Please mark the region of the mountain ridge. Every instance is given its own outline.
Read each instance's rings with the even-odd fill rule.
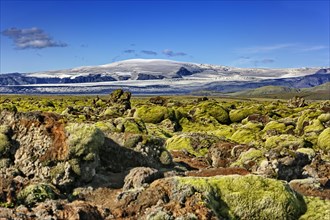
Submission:
[[[118,88],[124,88],[139,93],[144,93],[148,94],[153,93],[162,94],[173,93],[184,94],[199,90],[206,89],[227,93],[228,92],[235,92],[269,85],[286,86],[297,88],[313,87],[330,81],[330,68],[288,68],[278,69],[256,68],[241,68],[207,64],[202,64],[155,59],[133,59],[96,66],[90,66],[78,67],[70,69],[27,73],[20,73],[4,74],[0,75],[0,93],[44,93],[46,89],[48,93],[106,93]]]

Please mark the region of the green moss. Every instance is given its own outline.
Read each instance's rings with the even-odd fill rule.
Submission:
[[[235,130],[233,127],[225,125],[221,125],[219,126],[218,126],[216,130],[212,131],[209,132],[209,133],[219,137],[222,137],[229,138],[234,134]]]
[[[219,123],[224,124],[228,123],[229,121],[229,117],[228,113],[218,102],[210,101],[204,101],[206,102],[201,102],[194,110],[194,117],[208,117],[210,116],[217,120]]]
[[[327,128],[319,135],[317,145],[319,149],[326,151],[330,151],[330,128]]]
[[[318,117],[321,113],[320,111],[309,110],[305,110],[307,111],[302,112],[301,116],[298,119],[296,128],[296,132],[299,134],[303,133],[304,129],[304,127],[307,125],[305,124],[309,125],[311,120]]]
[[[321,114],[318,118],[318,120],[319,120],[323,123],[330,121],[330,113],[323,113],[325,114]]]
[[[174,119],[175,115],[175,112],[171,109],[167,108],[163,106],[154,105],[150,106],[145,105],[136,109],[134,116],[135,117],[141,118],[145,123],[158,123],[168,118],[170,119]]]
[[[204,132],[217,130],[220,125],[221,127],[221,124],[215,120],[216,119],[210,117],[208,118],[207,118],[202,117],[198,118],[198,121],[190,120],[187,118],[182,118],[179,122],[180,126],[182,127],[182,131],[185,132],[201,132],[206,131]]]
[[[264,132],[271,131],[276,131],[278,133],[283,134],[287,132],[287,129],[284,123],[281,123],[276,121],[272,121],[268,123],[267,123],[263,130]]]
[[[232,140],[238,143],[243,144],[256,144],[257,142],[257,132],[256,134],[253,130],[247,129],[242,129],[238,130],[234,133],[233,134],[230,138]]]
[[[103,145],[105,137],[104,136],[103,132],[94,125],[84,124],[77,124],[73,123],[71,124],[70,124],[65,128],[69,135],[67,142],[69,147],[70,157],[73,158],[78,157],[82,157],[82,158],[89,154],[89,153],[98,154],[98,151],[99,147]]]
[[[17,112],[17,108],[15,104],[9,103],[4,103],[0,105],[0,111],[5,110],[12,112]]]
[[[187,134],[183,134],[174,136],[166,141],[166,149],[169,150],[185,150],[192,154],[196,156],[204,156],[208,153],[208,148],[212,146],[212,144],[216,143],[219,139],[215,136],[205,134],[197,133],[189,133]]]
[[[307,207],[307,211],[301,216],[300,216],[299,220],[329,220],[330,214],[330,200],[323,200],[317,197],[313,197],[305,196],[304,199],[306,203]]]
[[[127,148],[132,148],[136,147],[136,146],[139,142],[143,140],[142,135],[138,134],[125,134],[124,146]]]
[[[229,114],[230,120],[233,122],[240,122],[245,118],[252,114],[259,113],[260,113],[260,110],[254,107],[248,107],[250,108],[235,109],[230,111]]]
[[[101,99],[99,100],[95,103],[96,107],[102,107],[102,108],[106,107],[106,103],[102,100]]]
[[[320,132],[324,130],[324,127],[320,120],[316,119],[312,120],[311,124],[305,127],[304,129],[304,133],[313,132]]]
[[[42,202],[46,200],[47,199],[55,199],[56,195],[53,189],[54,189],[54,187],[48,184],[45,184],[40,183],[36,184],[33,184],[29,185],[26,187],[21,191],[19,193],[17,197],[20,203],[22,203],[26,205],[31,206],[39,202]]]
[[[4,168],[8,168],[11,164],[11,160],[8,158],[1,158],[0,156],[0,169]]]
[[[168,138],[172,137],[173,136],[173,132],[169,132],[168,130],[162,129],[159,125],[158,123],[158,125],[150,123],[148,123],[146,124],[147,132],[150,136],[151,135],[167,139]]]
[[[58,163],[56,166],[51,168],[50,173],[51,178],[54,179],[58,177],[59,176],[63,175],[65,171],[65,164],[63,163]]]
[[[232,167],[244,167],[244,166],[248,161],[252,161],[256,163],[258,163],[264,159],[265,159],[265,157],[263,151],[255,149],[252,148],[247,151],[240,154],[239,158],[235,162],[230,165]]]
[[[187,186],[193,186],[198,192],[202,192],[205,196],[205,201],[220,219],[297,219],[301,214],[305,212],[305,205],[303,199],[292,190],[284,182],[259,176],[251,175],[242,176],[236,175],[230,175],[228,176],[220,176],[208,178],[194,177],[177,177],[180,188],[187,188]]]
[[[0,127],[0,157],[6,154],[7,152],[10,148],[10,143],[8,138],[6,134],[4,133],[7,133],[9,128],[8,127],[8,126],[3,125],[1,126]]]
[[[114,124],[110,122],[102,121],[97,121],[94,125],[98,128],[103,132],[111,132],[116,131],[116,128]]]
[[[0,156],[4,155],[7,151],[9,148],[9,142],[7,136],[5,134],[1,134],[0,132]]]
[[[143,121],[136,118],[126,118],[124,121],[124,130],[125,132],[138,133],[146,133],[146,127]]]
[[[291,148],[289,149],[302,148],[304,145],[304,140],[301,138],[296,137],[292,135],[284,134],[281,135],[268,137],[266,141],[265,142],[265,148],[267,149],[278,148],[282,149],[283,148]]]
[[[314,150],[311,148],[300,148],[295,152],[297,152],[308,155],[308,156],[310,159],[314,158],[316,154]]]
[[[257,132],[261,131],[263,127],[262,123],[258,123],[248,122],[246,124],[242,126],[243,129],[247,129],[251,130],[255,132]]]
[[[71,159],[70,161],[69,159],[69,163],[70,165],[72,170],[76,175],[81,176],[81,168],[79,162],[79,160],[77,159]]]
[[[164,150],[165,151],[162,151],[159,158],[160,162],[164,165],[170,165],[172,162],[172,157],[170,153],[168,151]]]

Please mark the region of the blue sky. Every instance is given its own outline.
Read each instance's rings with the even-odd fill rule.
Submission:
[[[330,66],[329,56],[329,30],[330,26],[329,1],[190,1],[57,1],[17,1],[1,0],[1,17],[0,21],[1,41],[1,73],[16,72],[27,72],[62,69],[80,66],[105,64],[121,60],[136,58],[164,59],[242,67],[268,67],[272,68],[295,67]]]

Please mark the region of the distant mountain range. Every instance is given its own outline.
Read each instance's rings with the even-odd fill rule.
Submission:
[[[0,93],[33,94],[97,94],[108,93],[115,89],[120,88],[129,90],[136,94],[187,94],[198,91],[213,91],[225,93],[231,92],[235,92],[267,86],[283,86],[291,88],[304,88],[317,86],[325,83],[330,82],[330,68],[294,68],[278,69],[256,68],[241,68],[204,64],[200,64],[172,61],[168,60],[144,59],[133,59],[99,66],[89,66],[63,70],[28,73],[16,73],[0,74]]]

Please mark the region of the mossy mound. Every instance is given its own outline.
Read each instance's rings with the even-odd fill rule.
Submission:
[[[173,132],[170,131],[159,126],[155,124],[149,123],[147,123],[146,126],[147,130],[149,135],[151,135],[163,138],[169,138],[173,136]]]
[[[193,119],[189,119],[185,117],[179,121],[179,123],[183,132],[205,132],[218,130],[218,129],[221,125],[217,120],[212,117],[201,117],[196,121]]]
[[[121,132],[138,133],[147,133],[147,131],[146,127],[144,123],[141,119],[130,117],[126,117],[128,118],[117,118],[113,120],[113,123],[116,127],[117,131]]]
[[[216,136],[221,137],[229,138],[234,134],[235,130],[233,127],[226,125],[222,125],[218,126],[216,130],[208,132],[211,134]]]
[[[284,134],[281,135],[268,137],[266,141],[265,140],[265,145],[264,145],[266,149],[270,149],[277,148],[281,149],[284,148],[294,149],[301,148],[304,146],[304,142],[303,138],[296,137],[292,135]]]
[[[323,200],[317,197],[311,197],[307,196],[309,197],[304,197],[307,207],[307,211],[301,216],[300,216],[299,220],[329,220],[330,216],[330,200]]]
[[[325,114],[321,114],[318,118],[322,123],[326,123],[326,122],[330,121],[330,113],[323,113]]]
[[[73,124],[68,124],[65,128],[69,134],[67,142],[69,149],[69,154],[70,158],[81,158],[84,160],[93,160],[98,154],[99,147],[103,145],[105,138],[103,132],[94,125],[86,124],[81,124],[71,123]]]
[[[207,154],[208,150],[212,145],[213,144],[220,140],[216,136],[199,133],[185,133],[187,134],[176,135],[166,141],[166,149],[169,150],[185,150],[192,154],[196,156],[204,156]]]
[[[315,119],[311,121],[310,125],[306,126],[304,129],[304,133],[315,132],[320,132],[324,130],[324,127],[322,123],[319,119]]]
[[[287,132],[287,128],[285,124],[283,123],[281,123],[276,121],[272,121],[268,123],[267,123],[263,130],[263,131],[267,133],[267,132],[271,132],[274,131],[279,134],[283,134]]]
[[[197,107],[192,110],[193,112],[193,117],[197,119],[201,117],[207,118],[212,117],[220,123],[222,124],[226,124],[229,123],[229,115],[227,111],[217,102],[213,101],[204,101],[197,105]]]
[[[230,121],[235,122],[237,123],[242,121],[242,120],[250,115],[258,113],[260,113],[260,110],[258,108],[252,107],[247,107],[249,108],[235,109],[230,111],[229,113]]]
[[[325,129],[320,135],[319,135],[317,143],[318,148],[325,151],[330,151],[330,128]]]
[[[31,206],[39,202],[43,202],[47,199],[54,199],[56,198],[56,194],[54,191],[54,187],[48,184],[39,183],[37,184],[33,184],[29,185],[19,192],[17,197],[19,202],[26,205]]]
[[[316,155],[315,151],[311,148],[300,148],[296,150],[296,152],[301,153],[307,155],[310,160],[314,158]]]
[[[8,131],[8,126],[3,125],[1,126],[0,127],[0,157],[6,154],[10,148],[10,143],[8,138],[6,134]]]
[[[306,211],[304,200],[292,190],[288,185],[281,181],[265,178],[260,176],[250,175],[243,176],[235,175],[231,175],[227,176],[220,176],[207,178],[189,177],[178,177],[179,187],[182,188],[187,188],[187,186],[192,186],[196,191],[204,193],[205,201],[217,216],[220,219],[298,219],[298,217]]]
[[[260,150],[252,148],[247,151],[240,154],[239,158],[235,162],[230,165],[232,167],[242,167],[249,168],[252,162],[253,164],[251,165],[257,164],[264,159],[265,159],[264,152],[261,150]]]
[[[167,119],[175,120],[175,113],[173,109],[162,106],[156,105],[144,105],[142,106],[137,108],[135,113],[134,116],[135,117],[140,118],[146,123],[152,123],[156,124],[159,123],[165,119],[169,118]]]
[[[252,129],[242,128],[238,130],[229,138],[232,140],[240,144],[246,144],[255,146],[259,146],[260,145],[259,141],[259,137],[258,132],[257,132]]]
[[[309,125],[310,125],[312,120],[320,116],[322,113],[321,111],[311,110],[307,110],[303,111],[298,119],[296,129],[296,133],[298,134],[302,134],[304,132],[304,128]]]

